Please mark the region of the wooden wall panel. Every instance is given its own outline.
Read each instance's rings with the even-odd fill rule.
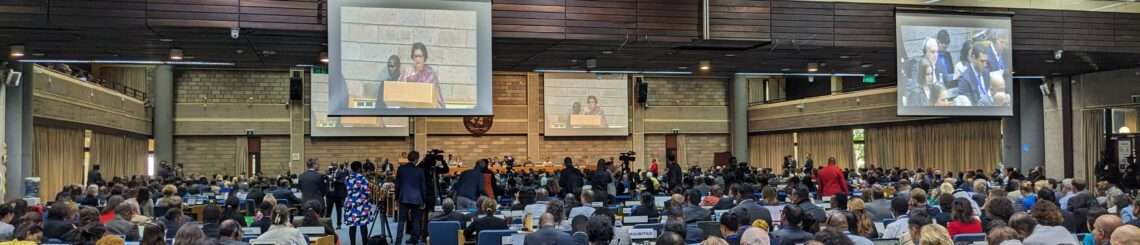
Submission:
[[[822,46],[829,47],[835,45],[835,3],[817,2],[806,2],[783,0],[772,0],[772,39],[783,41],[793,41],[797,44],[802,45]]]
[[[289,135],[290,116],[285,104],[234,104],[214,103],[210,104],[192,103],[176,103],[175,108],[175,135],[245,135],[248,129],[254,130],[254,135]]]
[[[714,39],[747,40],[771,40],[771,5],[769,0],[710,0],[710,37]]]
[[[649,41],[664,41],[687,42],[701,36],[701,29],[700,25],[701,13],[701,8],[700,1],[682,0],[657,0],[655,1],[636,1],[637,31],[639,36],[646,36]]]
[[[674,128],[679,129],[681,133],[728,133],[728,111],[727,106],[650,106],[645,109],[644,124],[646,134],[671,134]]]
[[[835,46],[844,47],[850,46],[855,47],[874,47],[895,48],[895,35],[894,6],[887,5],[836,3],[834,12],[835,32]]]
[[[934,117],[898,117],[896,110],[896,91],[894,87],[860,91],[846,94],[818,97],[792,101],[758,105],[751,106],[748,110],[748,119],[749,131],[753,133],[801,129],[862,125],[934,119]]]

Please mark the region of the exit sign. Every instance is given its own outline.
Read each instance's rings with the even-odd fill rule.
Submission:
[[[864,75],[862,80],[864,84],[865,83],[870,84],[876,83],[877,79],[876,76],[872,75]]]

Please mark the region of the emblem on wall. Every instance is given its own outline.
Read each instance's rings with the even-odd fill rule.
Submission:
[[[476,117],[464,117],[463,123],[468,132],[472,133],[475,136],[480,136],[484,134],[492,128],[493,122],[493,116],[478,116]]]

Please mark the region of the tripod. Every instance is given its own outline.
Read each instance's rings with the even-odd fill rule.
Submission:
[[[387,202],[383,200],[386,196],[386,191],[381,193],[385,193],[382,197],[376,199],[375,203],[376,207],[373,222],[366,227],[372,227],[376,222],[380,222],[380,227],[381,233],[380,235],[386,240],[393,236],[389,227],[388,218],[386,214],[387,206]],[[371,239],[373,237],[373,233],[378,229],[369,229],[367,239]],[[369,243],[365,240],[365,244]],[[350,236],[353,234],[349,234]]]

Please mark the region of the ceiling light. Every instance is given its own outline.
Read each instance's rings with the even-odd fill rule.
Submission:
[[[789,68],[782,68],[781,71],[786,72],[792,70]]]
[[[160,39],[159,40],[159,41],[164,42],[172,42],[175,40],[168,38],[162,38]]]
[[[10,56],[15,57],[23,57],[25,54],[25,46],[23,45],[11,45],[10,48]]]
[[[184,56],[183,55],[183,50],[178,48],[171,48],[169,52],[169,58],[172,60],[182,60]]]
[[[877,71],[881,73],[884,73],[888,71],[885,69],[878,69]]]
[[[685,66],[679,66],[678,69],[681,70],[686,70],[690,68],[686,66]]]
[[[873,64],[869,63],[864,63],[860,65],[863,68],[869,68],[873,66]]]
[[[166,61],[144,60],[75,60],[53,59],[26,59],[21,62],[36,63],[53,63],[76,64],[134,64],[157,65],[163,64],[178,65],[191,65],[214,66],[235,66],[235,63],[229,62],[214,62],[192,61]]]
[[[808,63],[807,67],[807,71],[810,72],[818,72],[819,68],[819,64],[817,63]]]
[[[275,55],[276,53],[276,51],[270,50],[265,50],[261,51],[261,54],[266,55]]]
[[[711,62],[707,60],[703,60],[699,62],[699,66],[700,70],[705,71],[709,70],[711,67]]]
[[[41,57],[46,55],[43,53],[32,53],[31,56],[37,57]]]
[[[734,57],[738,55],[731,53],[727,53],[729,54],[724,54],[725,57]]]
[[[320,52],[319,57],[321,62],[324,63],[328,63],[329,61],[328,55],[327,52]]]
[[[602,53],[600,54],[610,55],[608,54],[612,54],[615,52],[611,50],[604,50],[600,52]]]
[[[841,59],[847,59],[851,57],[846,55],[842,55],[838,57]]]
[[[1057,60],[1050,59],[1046,59],[1045,58],[1044,63],[1055,63],[1056,61]]]

